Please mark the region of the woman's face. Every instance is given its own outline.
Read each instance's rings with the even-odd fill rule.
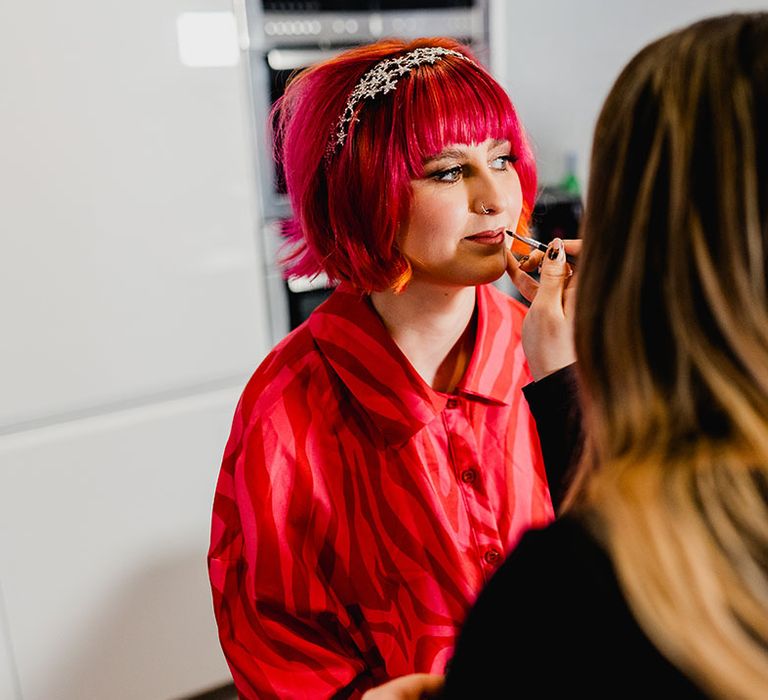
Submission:
[[[523,199],[519,178],[514,167],[516,157],[507,141],[488,139],[478,144],[452,144],[424,162],[424,177],[412,181],[412,201],[408,223],[400,239],[401,250],[411,263],[413,270],[413,279],[448,286],[471,286],[497,280],[507,267],[505,249],[508,244],[504,229],[515,230],[521,213]]]

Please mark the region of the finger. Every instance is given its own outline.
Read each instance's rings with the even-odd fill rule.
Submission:
[[[559,303],[562,307],[564,287],[569,276],[569,267],[566,262],[565,255],[565,247],[561,239],[555,238],[551,243],[542,262],[537,295],[539,303]]]
[[[536,271],[543,259],[544,253],[535,249],[530,251],[528,255],[519,260],[519,267],[525,272],[531,272]]]
[[[567,278],[565,282],[565,288],[563,293],[564,303],[564,308],[567,315],[571,315],[574,309],[576,296],[577,296],[578,278],[578,273],[572,272]]]
[[[570,265],[571,269],[574,269],[581,254],[582,246],[582,239],[560,239],[565,249],[567,255],[566,257],[569,263],[574,263]],[[551,245],[555,239],[554,239],[547,245]]]
[[[582,239],[561,239],[563,244],[565,248],[566,253],[570,256],[577,258],[581,255],[582,247],[583,242]],[[554,240],[549,242],[549,246]]]
[[[562,239],[565,249],[566,253],[576,258],[578,258],[581,253],[582,247],[582,239]]]
[[[511,281],[525,299],[531,301],[535,298],[538,288],[538,284],[530,275],[523,271],[511,252],[507,251],[507,265],[506,269]]]
[[[581,252],[583,242],[579,239],[562,239],[563,244],[568,257],[578,262]],[[565,284],[565,291],[572,290],[575,294],[575,289],[577,282],[579,265],[573,265],[567,262],[566,266],[567,276]]]
[[[424,674],[422,678],[420,698],[427,698],[438,697],[444,686],[445,682],[445,678],[443,675],[431,674]]]
[[[364,693],[361,700],[418,700],[425,698],[436,697],[440,692],[444,684],[444,676],[435,674],[414,673],[388,681],[380,686],[369,690]]]

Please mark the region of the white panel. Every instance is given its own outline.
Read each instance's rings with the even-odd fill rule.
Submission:
[[[5,606],[2,593],[2,581],[0,578],[0,700],[21,700],[18,690],[10,640],[10,631],[8,627],[5,612]]]
[[[40,0],[36,2],[8,2],[0,4],[0,152],[0,316],[4,328],[0,352],[0,429],[29,421],[223,380],[252,369],[268,348],[263,268],[256,244],[256,194],[245,67],[192,68],[181,65],[177,44],[177,16],[188,9],[231,9],[231,3],[140,0]]]
[[[215,481],[240,386],[214,393],[0,438],[0,571],[23,700],[163,700],[185,696],[231,681],[216,635],[205,562]]]

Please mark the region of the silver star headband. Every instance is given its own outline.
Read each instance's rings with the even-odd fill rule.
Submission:
[[[457,51],[440,47],[424,47],[416,49],[396,58],[381,61],[363,75],[348,98],[344,111],[340,117],[329,141],[325,156],[329,160],[337,150],[342,147],[346,140],[350,123],[357,119],[354,115],[355,110],[360,102],[394,90],[399,79],[424,63],[434,64],[448,54],[472,62],[469,58]]]

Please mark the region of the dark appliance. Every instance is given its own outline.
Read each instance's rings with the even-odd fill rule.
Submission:
[[[537,198],[531,220],[534,238],[546,243],[557,237],[570,239],[578,237],[583,208],[582,200],[579,194],[572,193],[554,186],[542,187]]]

